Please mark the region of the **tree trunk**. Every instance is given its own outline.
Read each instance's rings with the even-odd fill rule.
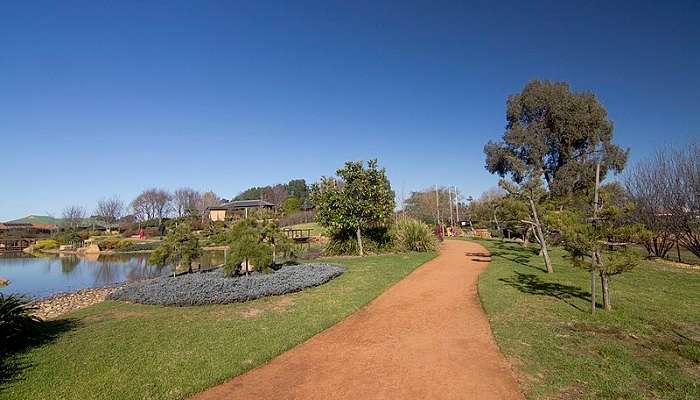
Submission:
[[[523,236],[524,236],[522,245],[524,249],[529,247],[529,241],[530,233],[532,228],[529,225]]]
[[[361,229],[358,225],[356,232],[357,240],[358,244],[359,254],[361,257],[364,255],[363,248],[361,230]]]
[[[609,278],[607,273],[601,270],[600,274],[602,289],[604,308],[605,310],[609,311],[611,310],[611,306],[609,290]]]
[[[272,247],[272,263],[274,267],[276,264],[276,246],[273,242]]]
[[[544,259],[546,268],[548,273],[552,273],[554,272],[548,252],[546,243],[544,235],[542,230],[535,204],[532,198],[530,196],[529,200],[532,210],[535,224],[535,228],[541,247],[541,252]]]
[[[682,262],[680,250],[678,241],[676,238],[676,246],[678,262],[680,263]]]
[[[598,269],[600,259],[600,255],[597,249],[594,249],[591,255],[591,310],[593,315],[596,310],[596,272]],[[596,171],[594,192],[593,211],[593,223],[596,227],[599,204],[599,191],[600,169],[600,159],[597,160],[596,167]]]
[[[591,275],[591,309],[592,315],[596,310],[596,272],[598,271],[598,267],[600,258],[598,251],[594,250],[591,256],[591,267],[590,271]]]

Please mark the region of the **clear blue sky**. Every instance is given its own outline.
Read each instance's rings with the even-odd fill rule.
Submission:
[[[249,186],[330,175],[346,160],[377,158],[387,169],[396,192],[420,189],[436,183],[456,185],[467,194],[477,195],[498,181],[484,170],[483,144],[503,134],[506,96],[519,91],[528,80],[538,78],[569,81],[575,90],[593,90],[606,106],[615,125],[616,143],[632,149],[632,159],[645,156],[656,146],[669,142],[684,143],[700,136],[700,2],[580,2],[576,5],[557,2],[499,4],[458,2],[279,2],[189,1],[135,2],[68,1],[38,2],[6,1],[0,5],[0,221],[48,211],[58,216],[65,205],[78,204],[92,210],[98,198],[115,194],[128,202],[142,189],[155,186],[170,189],[185,185],[230,197]]]

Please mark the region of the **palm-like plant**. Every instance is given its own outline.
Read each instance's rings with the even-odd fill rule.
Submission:
[[[0,294],[0,349],[6,349],[32,332],[36,330],[41,320],[32,313],[37,308],[29,304],[29,299],[23,296],[17,295],[6,295]]]

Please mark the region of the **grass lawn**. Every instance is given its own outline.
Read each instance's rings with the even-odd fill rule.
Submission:
[[[594,317],[590,313],[590,280],[587,272],[571,266],[560,248],[552,251],[555,274],[545,274],[542,259],[532,250],[522,250],[518,244],[495,240],[478,240],[492,252],[492,263],[480,276],[479,293],[499,346],[515,366],[527,398],[539,399],[700,399],[700,272],[645,261],[634,271],[611,277],[612,312],[598,311]]]
[[[279,354],[336,323],[369,302],[390,286],[433,257],[434,252],[334,260],[348,268],[347,272],[327,284],[298,293],[237,304],[193,307],[170,307],[135,305],[109,301],[72,313],[54,322],[58,330],[65,330],[51,341],[20,354],[9,361],[20,370],[5,371],[5,379],[14,372],[0,389],[0,399],[180,399],[214,385],[262,364]]]

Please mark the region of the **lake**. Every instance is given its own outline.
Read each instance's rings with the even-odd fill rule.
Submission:
[[[164,267],[148,264],[148,254],[138,254],[106,255],[79,257],[72,255],[49,255],[37,257],[23,254],[0,255],[0,277],[10,279],[10,285],[0,288],[0,294],[20,293],[35,298],[48,296],[56,293],[103,286],[123,282],[134,281],[166,275],[172,272],[170,265]],[[203,268],[223,264],[223,252],[205,252],[201,262]]]

